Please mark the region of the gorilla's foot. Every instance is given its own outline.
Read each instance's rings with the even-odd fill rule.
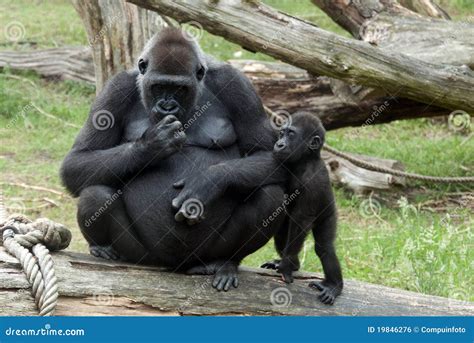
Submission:
[[[238,276],[238,265],[232,262],[226,262],[216,271],[212,285],[216,289],[219,291],[228,291],[232,287],[237,288],[239,283]]]
[[[184,273],[191,275],[214,275],[223,264],[224,263],[215,262],[213,262],[208,264],[195,266],[185,271],[187,272]]]
[[[89,248],[90,254],[96,257],[103,258],[109,260],[119,260],[120,256],[118,252],[110,245],[104,246],[95,245],[91,245]]]
[[[331,305],[335,302],[336,297],[340,295],[342,291],[342,287],[332,284],[327,283],[324,281],[320,282],[312,281],[314,282],[310,282],[309,287],[316,289],[320,291],[320,293],[318,297],[321,302],[325,304]]]
[[[276,260],[269,261],[261,265],[260,268],[276,270],[280,269],[279,268],[279,266],[281,262],[282,261],[278,259],[274,259]]]

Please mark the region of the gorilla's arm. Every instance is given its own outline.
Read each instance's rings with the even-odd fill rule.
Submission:
[[[261,100],[250,81],[241,72],[230,66],[225,66],[225,77],[220,77],[220,87],[226,91],[219,91],[219,97],[228,107],[232,115],[232,122],[237,135],[237,140],[242,158],[223,162],[210,168],[210,175],[216,177],[218,183],[227,187],[235,187],[244,191],[250,190],[269,184],[279,183],[286,180],[286,171],[272,156],[273,145],[276,141],[276,132],[270,127],[268,118],[264,110]]]
[[[209,75],[214,82],[208,85],[227,107],[232,115],[231,120],[237,135],[237,140],[242,158],[222,162],[208,168],[205,179],[199,175],[183,182],[179,182],[174,186],[184,188],[171,204],[178,211],[176,219],[182,219],[182,213],[186,210],[181,207],[187,199],[195,198],[202,202],[204,207],[222,194],[229,188],[233,188],[240,192],[251,192],[255,189],[266,185],[284,182],[287,178],[287,170],[274,159],[272,155],[273,146],[276,140],[276,134],[271,129],[260,99],[250,82],[245,76],[231,66],[224,66],[219,71],[219,75]]]
[[[169,155],[169,139],[173,134],[179,124],[174,122],[176,118],[168,118],[168,122],[159,124],[148,129],[142,138],[134,142],[122,143],[126,114],[131,115],[132,105],[140,101],[138,91],[136,87],[136,73],[122,72],[111,78],[93,103],[88,119],[81,130],[71,150],[63,162],[61,169],[61,177],[65,186],[73,195],[78,196],[83,189],[92,185],[103,185],[115,187],[123,184],[128,178],[141,170],[146,164],[162,155]]]

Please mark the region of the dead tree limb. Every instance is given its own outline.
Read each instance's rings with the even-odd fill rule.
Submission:
[[[198,22],[209,32],[219,35],[252,51],[260,51],[306,70],[317,75],[325,75],[372,87],[382,88],[390,94],[400,96],[450,109],[458,109],[470,112],[474,111],[474,103],[472,99],[472,89],[474,85],[474,74],[460,67],[434,65],[401,54],[397,52],[372,46],[368,43],[345,38],[318,28],[306,22],[277,11],[258,2],[234,1],[203,2],[194,0],[190,1],[179,0],[175,1],[165,0],[130,0],[130,2],[172,17],[179,22],[194,21]]]
[[[441,8],[430,0],[416,1],[406,0],[402,2],[409,8],[402,7],[396,0],[369,0],[353,1],[311,0],[337,23],[352,34],[356,38],[387,49],[391,51],[395,51],[411,57],[435,64],[461,65],[474,67],[474,25],[467,22],[457,22],[432,18],[444,16],[450,18]],[[431,17],[422,16],[416,11]]]
[[[317,298],[317,292],[307,287],[310,280],[320,279],[321,275],[301,272],[296,273],[295,282],[288,286],[282,283],[278,275],[268,270],[258,269],[242,268],[239,288],[231,291],[218,293],[210,286],[212,276],[190,276],[167,272],[160,268],[112,262],[73,252],[52,253],[58,280],[59,296],[56,315],[70,316],[87,315],[233,315],[322,315],[399,316],[470,315],[474,309],[473,303],[421,294],[362,282],[346,280],[344,292],[337,300],[334,306],[322,305]],[[30,294],[30,287],[18,261],[6,253],[3,247],[0,247],[0,315],[37,315],[33,298]]]

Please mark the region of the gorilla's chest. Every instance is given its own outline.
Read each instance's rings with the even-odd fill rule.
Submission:
[[[196,110],[188,114],[186,118],[181,120],[185,132],[187,136],[185,145],[219,150],[230,147],[236,143],[237,139],[236,133],[227,110],[219,101],[215,100],[213,102],[207,101],[202,105],[196,106]],[[140,110],[134,111],[134,115],[130,117],[123,133],[123,142],[129,142],[135,141],[140,138],[148,127],[152,125],[143,108]]]

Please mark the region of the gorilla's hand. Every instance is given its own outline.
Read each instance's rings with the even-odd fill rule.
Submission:
[[[175,220],[179,222],[186,220],[188,225],[193,225],[203,220],[205,216],[205,209],[211,202],[221,196],[225,189],[225,188],[222,182],[223,178],[219,177],[218,174],[212,172],[213,168],[212,167],[208,169],[205,177],[198,175],[181,180],[173,184],[173,187],[182,189],[179,195],[173,199],[172,204],[173,208],[178,211],[175,216]]]
[[[154,154],[154,158],[157,155],[163,158],[172,154],[179,150],[183,145],[185,143],[186,137],[182,124],[174,115],[169,115],[165,117],[157,124],[148,128],[143,134],[140,141],[146,149]]]

